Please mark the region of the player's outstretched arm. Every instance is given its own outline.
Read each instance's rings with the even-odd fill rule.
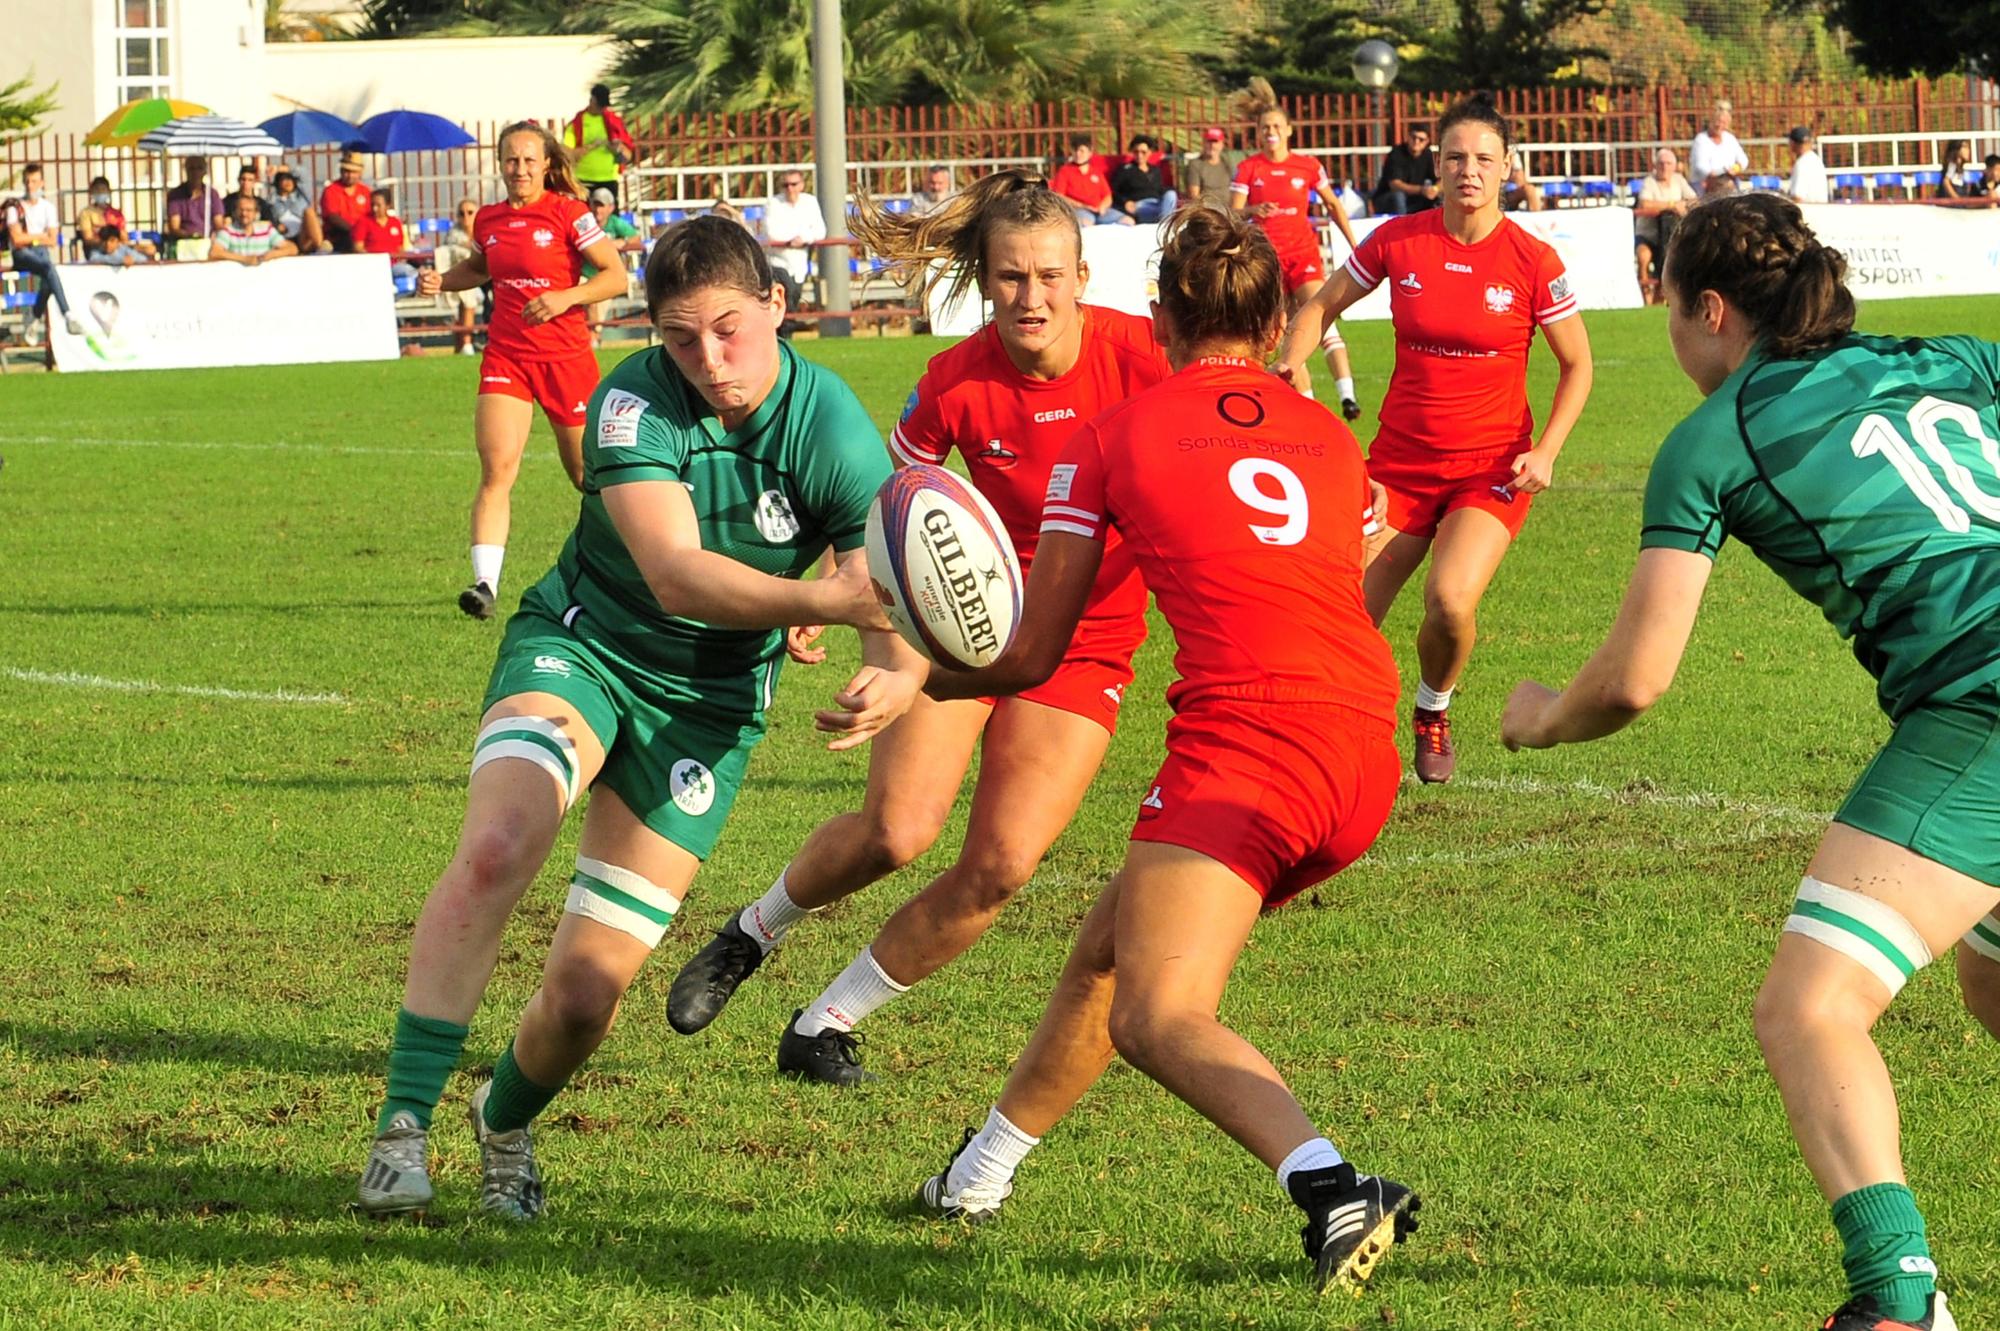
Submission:
[[[1009,649],[990,665],[973,671],[933,670],[924,690],[937,700],[950,700],[1014,694],[1043,683],[1054,674],[1075,634],[1102,560],[1103,544],[1099,539],[1044,530],[1039,539],[1026,588],[1021,622]]]
[[[419,294],[427,296],[435,295],[441,292],[453,292],[473,289],[482,286],[491,279],[483,251],[476,251],[447,271],[441,274],[434,268],[425,269],[419,276]]]
[[[834,707],[815,712],[815,727],[834,736],[827,747],[834,751],[849,749],[866,742],[910,709],[923,690],[930,663],[893,631],[862,628],[861,633],[863,667],[834,698]],[[865,547],[858,547],[839,556],[840,571],[867,577]]]
[[[1502,717],[1502,740],[1508,749],[1540,748],[1601,738],[1620,730],[1652,706],[1671,684],[1683,656],[1713,564],[1707,555],[1657,547],[1642,551],[1610,635],[1566,688],[1558,692],[1533,681],[1523,681],[1508,698]]]
[[[1358,247],[1358,241],[1353,231],[1339,192],[1330,180],[1322,180],[1316,192],[1328,210],[1330,218],[1347,243],[1350,252]]]
[[[724,629],[786,628],[797,623],[846,624],[875,630],[889,627],[868,584],[864,562],[845,561],[832,577],[803,581],[768,575],[701,546],[697,515],[686,489],[676,481],[634,481],[607,487],[602,492],[608,514],[663,611]]]

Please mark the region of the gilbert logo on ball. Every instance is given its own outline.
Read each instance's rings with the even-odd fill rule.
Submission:
[[[916,465],[897,471],[879,490],[869,509],[866,542],[871,576],[887,617],[905,640],[939,666],[976,669],[997,659],[1011,643],[1022,609],[1022,582],[1007,529],[978,490],[952,472],[936,466]]]

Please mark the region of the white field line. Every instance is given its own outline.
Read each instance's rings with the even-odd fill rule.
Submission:
[[[164,684],[146,681],[122,680],[76,672],[48,672],[0,666],[0,676],[25,683],[135,693],[157,693],[238,701],[306,705],[341,705],[352,701],[344,695],[330,692],[308,693],[285,690],[255,691],[212,686]]]
[[[1768,820],[1816,825],[1830,822],[1831,813],[1744,800],[1731,796],[1701,791],[1678,792],[1640,787],[1619,788],[1588,780],[1563,782],[1519,777],[1492,778],[1454,778],[1452,787],[1521,795],[1580,796],[1617,804],[1690,809],[1741,814]],[[1406,783],[1414,780],[1407,774]]]
[[[10,434],[0,433],[0,445],[65,445],[96,448],[149,448],[222,451],[455,458],[472,459],[476,455],[469,444],[463,448],[411,448],[276,441],[241,441],[170,440]],[[535,459],[538,451],[531,449],[524,454],[524,461]]]

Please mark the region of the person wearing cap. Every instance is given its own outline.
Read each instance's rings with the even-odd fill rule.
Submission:
[[[1226,160],[1224,151],[1225,133],[1221,127],[1211,126],[1203,131],[1201,151],[1184,164],[1181,175],[1188,199],[1202,206],[1225,212],[1230,211],[1230,190],[1235,171],[1235,165]]]
[[[565,129],[562,142],[572,150],[578,183],[589,193],[603,188],[612,194],[615,207],[621,173],[636,157],[636,145],[621,117],[610,106],[611,94],[607,85],[600,83],[590,89],[588,106],[574,116]]]
[[[1793,168],[1783,188],[1783,193],[1798,203],[1827,203],[1829,199],[1827,170],[1817,150],[1815,135],[1809,127],[1801,125],[1792,128],[1788,135],[1788,143],[1793,156]]]
[[[273,175],[273,192],[269,202],[271,217],[285,237],[295,243],[303,254],[319,253],[324,245],[324,236],[319,215],[302,188],[295,173],[288,169],[281,169]]]
[[[605,236],[616,243],[621,251],[636,249],[642,246],[639,230],[631,220],[616,211],[616,196],[611,188],[600,186],[589,191],[587,202]],[[595,331],[609,314],[609,299],[591,305],[587,316],[593,329],[593,338],[597,336]],[[586,260],[583,265],[583,277],[586,282],[600,270]]]
[[[363,161],[359,152],[344,152],[340,160],[338,178],[327,183],[320,196],[319,211],[328,241],[336,253],[355,253],[355,226],[369,216],[373,189],[362,180]]]

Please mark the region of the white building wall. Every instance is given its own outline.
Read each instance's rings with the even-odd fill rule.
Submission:
[[[357,122],[383,110],[406,109],[432,112],[460,122],[566,118],[586,104],[588,88],[605,74],[616,52],[609,39],[585,36],[406,39],[383,41],[275,43],[263,47],[267,92],[248,117],[256,121],[303,107],[331,112]]]

